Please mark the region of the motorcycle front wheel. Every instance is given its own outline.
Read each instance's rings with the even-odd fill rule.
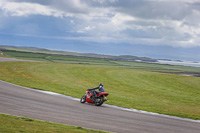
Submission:
[[[81,103],[85,103],[86,101],[86,96],[84,95],[80,100]]]
[[[104,101],[103,97],[99,97],[95,98],[95,105],[97,106],[101,106],[102,105]]]

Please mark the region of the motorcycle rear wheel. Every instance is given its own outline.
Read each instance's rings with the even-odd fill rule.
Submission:
[[[104,101],[103,97],[99,97],[95,98],[95,105],[97,106],[101,106],[102,105]]]
[[[86,96],[82,96],[82,98],[80,100],[81,103],[85,103],[86,101]]]

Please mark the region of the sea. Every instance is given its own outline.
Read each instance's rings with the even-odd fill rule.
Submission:
[[[196,67],[200,67],[200,62],[196,62],[184,61],[180,61],[166,60],[158,60],[158,63],[162,64],[166,64],[177,65],[189,66]]]

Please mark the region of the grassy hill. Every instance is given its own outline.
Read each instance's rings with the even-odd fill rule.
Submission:
[[[157,62],[157,60],[155,59],[150,58],[146,57],[140,57],[128,55],[112,56],[114,55],[105,55],[90,53],[83,53],[69,52],[65,51],[51,50],[38,48],[32,47],[24,47],[8,46],[0,46],[0,51],[1,49],[5,51],[6,50],[14,51],[25,52],[37,53],[52,54],[63,55],[72,56],[85,57],[100,58],[105,59],[122,60],[127,60],[132,61],[139,60],[147,62]]]
[[[108,96],[109,100],[107,103],[114,105],[142,110],[164,114],[195,119],[200,119],[200,96],[199,98],[200,90],[200,78],[198,77],[186,76],[171,74],[149,71],[153,69],[151,68],[146,69],[140,68],[133,68],[110,66],[101,63],[101,65],[83,64],[62,63],[42,62],[0,62],[0,79],[6,81],[23,86],[38,89],[50,91],[79,98],[83,95],[86,89],[96,87],[100,82],[104,83],[105,89],[110,95]]]

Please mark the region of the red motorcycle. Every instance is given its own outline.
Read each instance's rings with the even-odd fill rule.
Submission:
[[[96,96],[95,98],[94,91],[95,90],[91,90],[89,89],[85,92],[87,93],[83,96],[82,97],[80,100],[81,104],[82,103],[88,102],[86,103],[92,103],[96,105],[97,106],[101,106],[104,102],[108,100],[106,97],[106,96],[110,95],[108,93],[100,92],[101,93],[96,92]]]

